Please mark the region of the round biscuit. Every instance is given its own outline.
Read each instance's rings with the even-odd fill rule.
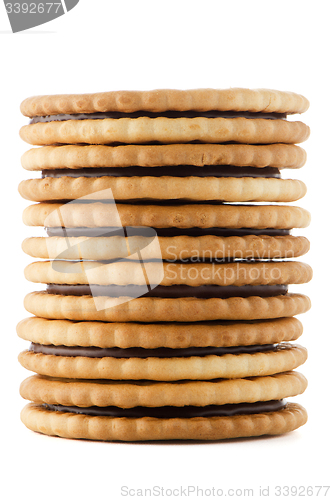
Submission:
[[[163,228],[171,227],[186,228],[198,227],[203,228],[217,227],[230,228],[278,228],[287,229],[307,227],[310,222],[310,215],[308,211],[300,207],[285,205],[240,205],[222,204],[218,205],[206,204],[193,204],[169,206],[155,205],[138,205],[103,203],[99,202],[93,203],[41,203],[27,206],[23,213],[23,222],[30,226],[44,226],[46,222],[49,227],[103,227],[112,226],[116,227],[137,226]]]
[[[21,383],[20,394],[24,399],[41,404],[85,407],[94,406],[102,407],[113,406],[124,408],[131,408],[139,406],[151,407],[174,406],[178,407],[189,406],[199,406],[250,403],[261,401],[279,400],[303,393],[307,386],[307,380],[302,374],[293,371],[269,376],[244,379],[226,379],[210,381],[184,381],[173,383],[166,382],[130,381],[125,383],[113,381],[93,381],[66,379],[56,379],[35,375],[28,378]]]
[[[173,381],[182,380],[208,380],[222,378],[239,378],[271,375],[295,369],[307,360],[307,352],[305,348],[295,344],[283,343],[277,345],[276,350],[249,354],[234,354],[183,357],[163,358],[152,357],[144,358],[122,358],[106,357],[100,358],[64,356],[36,353],[28,350],[21,352],[18,359],[23,367],[40,375],[63,378],[88,379],[133,380]]]
[[[198,89],[179,90],[175,89],[159,89],[143,91],[117,91],[94,93],[35,96],[25,99],[21,104],[21,110],[22,114],[29,117],[56,114],[71,114],[116,111],[129,113],[144,110],[152,112],[161,112],[169,110],[184,111],[190,110],[203,111],[215,110],[226,111],[272,112],[289,113],[301,113],[307,110],[310,102],[303,96],[292,92],[269,89],[253,89],[241,88],[219,89],[202,88]]]
[[[29,317],[17,323],[17,333],[20,338],[34,343],[46,345],[85,346],[93,346],[103,348],[117,347],[122,348],[138,347],[152,349],[163,347],[171,348],[206,347],[211,346],[222,347],[248,345],[272,344],[287,341],[297,340],[302,333],[303,329],[301,322],[295,317],[245,322],[236,321],[224,322],[178,323],[127,323],[93,322],[89,321],[75,322],[68,320],[53,320],[37,317]]]
[[[128,261],[123,261],[107,263],[91,261],[83,261],[75,262],[58,260],[56,261],[40,261],[29,264],[25,269],[25,278],[34,283],[57,284],[74,284],[117,285],[125,286],[130,285],[159,285],[163,286],[186,285],[193,287],[207,285],[230,286],[292,284],[308,283],[312,277],[312,268],[307,264],[296,261],[262,261],[215,263],[188,263],[144,262],[144,271],[140,262]]]
[[[138,251],[129,255],[128,249],[139,248],[144,259],[157,259],[161,255],[163,260],[180,260],[206,258],[221,259],[234,257],[244,259],[273,259],[292,258],[301,256],[308,252],[310,244],[308,239],[302,236],[259,236],[249,235],[241,237],[236,236],[222,237],[211,235],[194,237],[186,236],[163,237],[159,236],[155,239],[142,236],[134,236],[126,238],[121,236],[97,237],[38,237],[26,238],[22,244],[23,251],[34,258],[51,259],[66,259],[77,260],[81,259],[94,260],[108,260],[122,258],[136,260],[140,259]]]
[[[77,321],[136,322],[148,323],[157,322],[189,322],[221,320],[246,320],[269,319],[294,316],[308,311],[311,306],[310,300],[306,295],[290,293],[284,295],[264,298],[255,296],[246,298],[236,297],[225,299],[214,298],[208,299],[198,299],[193,297],[185,298],[167,299],[147,297],[137,298],[123,302],[120,298],[81,296],[82,297],[57,295],[44,292],[31,292],[25,297],[24,302],[25,309],[32,314],[47,319],[67,319]]]
[[[172,144],[170,145],[126,145],[118,146],[94,145],[69,145],[47,146],[30,149],[23,154],[21,161],[23,168],[33,171],[64,168],[72,169],[83,168],[93,168],[130,167],[134,166],[147,167],[170,166],[189,165],[202,167],[206,165],[219,165],[252,166],[259,168],[269,167],[280,168],[300,168],[305,164],[307,156],[305,150],[298,146],[285,144],[257,145],[225,144]]]
[[[294,179],[259,178],[245,177],[241,178],[229,177],[218,178],[214,177],[179,177],[165,176],[157,177],[143,176],[125,177],[105,176],[96,178],[82,177],[74,178],[67,176],[56,178],[31,179],[22,181],[19,185],[19,192],[23,198],[36,202],[66,200],[74,200],[84,197],[91,200],[103,200],[107,189],[112,200],[171,200],[196,201],[215,200],[227,202],[289,202],[296,201],[304,196],[307,190],[306,186],[302,181]]]
[[[246,144],[265,144],[282,143],[291,144],[300,143],[308,139],[310,132],[309,126],[299,121],[234,118],[168,118],[160,117],[156,118],[142,117],[140,118],[128,118],[93,120],[78,120],[56,121],[26,125],[20,128],[20,137],[27,143],[38,146],[60,144],[112,144],[116,143],[135,144],[148,144],[156,141],[163,144],[189,143],[193,141],[204,143],[221,143],[232,142]]]
[[[306,423],[307,419],[306,410],[298,404],[288,403],[285,408],[276,412],[248,415],[239,415],[232,417],[221,417],[178,419],[158,419],[145,417],[140,419],[129,418],[95,417],[59,412],[52,412],[37,404],[30,403],[24,407],[21,413],[21,420],[29,429],[40,433],[68,438],[113,441],[144,441],[167,440],[216,440],[232,438],[282,434],[296,429]]]

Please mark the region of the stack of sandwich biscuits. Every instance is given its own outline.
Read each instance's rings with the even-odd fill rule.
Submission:
[[[19,131],[22,139],[34,146],[21,157],[24,169],[41,174],[38,178],[21,181],[19,194],[34,203],[25,209],[22,220],[29,226],[45,228],[45,236],[27,238],[22,249],[37,260],[25,268],[25,279],[41,285],[41,290],[27,295],[24,308],[33,315],[17,324],[18,335],[32,344],[19,357],[20,363],[35,374],[21,383],[21,396],[31,402],[22,410],[21,419],[28,428],[45,434],[71,438],[117,441],[182,440],[211,440],[285,433],[301,426],[308,420],[305,408],[286,399],[303,393],[307,385],[305,377],[295,370],[307,360],[307,349],[295,343],[302,333],[302,324],[295,316],[310,309],[309,297],[289,290],[291,284],[307,283],[312,278],[312,268],[297,259],[309,251],[309,241],[303,236],[292,235],[290,230],[309,226],[310,213],[294,204],[306,194],[306,186],[298,179],[281,179],[282,169],[296,170],[305,164],[306,152],[298,145],[309,137],[309,127],[300,121],[287,120],[287,115],[303,113],[310,106],[306,98],[288,91],[235,89],[224,90],[206,89],[188,90],[118,91],[95,94],[39,96],[25,99],[20,111],[32,120]]]

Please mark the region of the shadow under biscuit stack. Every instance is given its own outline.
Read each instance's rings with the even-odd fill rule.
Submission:
[[[304,196],[307,187],[298,179],[281,179],[282,169],[299,169],[306,161],[305,151],[298,145],[309,137],[309,127],[286,116],[307,111],[309,104],[304,97],[293,93],[270,90],[231,89],[227,90],[199,89],[193,90],[120,91],[95,94],[41,96],[25,99],[20,111],[32,120],[19,131],[22,139],[34,146],[22,156],[22,167],[41,176],[20,182],[20,195],[34,203],[26,208],[23,215],[25,225],[45,227],[45,237],[30,237],[23,242],[23,251],[39,260],[27,266],[24,277],[42,287],[25,298],[25,308],[32,316],[18,323],[18,335],[32,344],[19,357],[20,363],[35,374],[21,383],[21,396],[31,402],[22,410],[21,419],[28,428],[45,434],[73,438],[118,441],[181,440],[212,440],[286,433],[306,423],[306,409],[287,399],[305,392],[307,379],[295,369],[306,361],[306,349],[295,343],[302,333],[302,324],[295,316],[311,308],[308,296],[291,292],[290,285],[308,282],[312,276],[311,267],[297,259],[309,250],[309,241],[303,236],[292,236],[290,230],[309,226],[310,213],[292,204]]]

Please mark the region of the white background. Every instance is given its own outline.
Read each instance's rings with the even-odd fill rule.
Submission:
[[[140,1],[82,0],[70,13],[50,23],[21,34],[12,34],[2,1],[0,7],[1,100],[1,234],[1,320],[1,381],[2,409],[1,413],[2,499],[20,495],[26,499],[90,498],[121,499],[120,488],[125,485],[135,489],[162,486],[166,488],[193,485],[203,488],[221,488],[229,495],[228,488],[253,488],[258,499],[260,486],[270,486],[269,498],[275,498],[275,486],[330,485],[330,322],[329,318],[330,298],[330,176],[330,5],[328,1],[269,0],[265,1]],[[311,128],[311,137],[304,145],[309,155],[305,167],[290,174],[308,184],[308,195],[298,203],[312,212],[312,226],[300,232],[311,239],[311,251],[301,259],[314,267],[314,278],[311,283],[290,289],[310,295],[314,308],[300,318],[304,325],[304,333],[300,341],[309,351],[309,361],[300,369],[309,379],[309,387],[305,394],[295,399],[309,410],[309,423],[293,433],[279,437],[204,444],[131,444],[86,442],[47,437],[30,432],[19,420],[19,413],[24,404],[18,393],[19,383],[29,375],[17,362],[18,353],[29,346],[15,334],[15,324],[28,315],[22,306],[24,294],[39,288],[23,280],[23,268],[31,261],[20,249],[22,238],[38,234],[33,228],[26,228],[21,221],[21,212],[29,203],[20,198],[16,190],[19,181],[30,176],[20,167],[20,156],[29,146],[19,139],[18,130],[28,121],[20,114],[19,105],[24,98],[39,94],[92,92],[121,89],[263,87],[303,93],[311,102],[310,110],[301,117]]]

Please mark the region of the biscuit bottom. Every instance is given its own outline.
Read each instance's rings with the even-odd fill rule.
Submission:
[[[135,418],[123,418],[99,416],[90,416],[49,410],[38,404],[30,403],[24,407],[21,413],[21,421],[31,430],[45,434],[69,438],[111,441],[144,441],[167,440],[217,440],[242,437],[250,437],[266,435],[276,435],[291,431],[305,424],[307,420],[306,410],[300,405],[288,402],[283,409],[275,411],[254,414],[217,417],[171,418],[155,418],[151,417]]]

